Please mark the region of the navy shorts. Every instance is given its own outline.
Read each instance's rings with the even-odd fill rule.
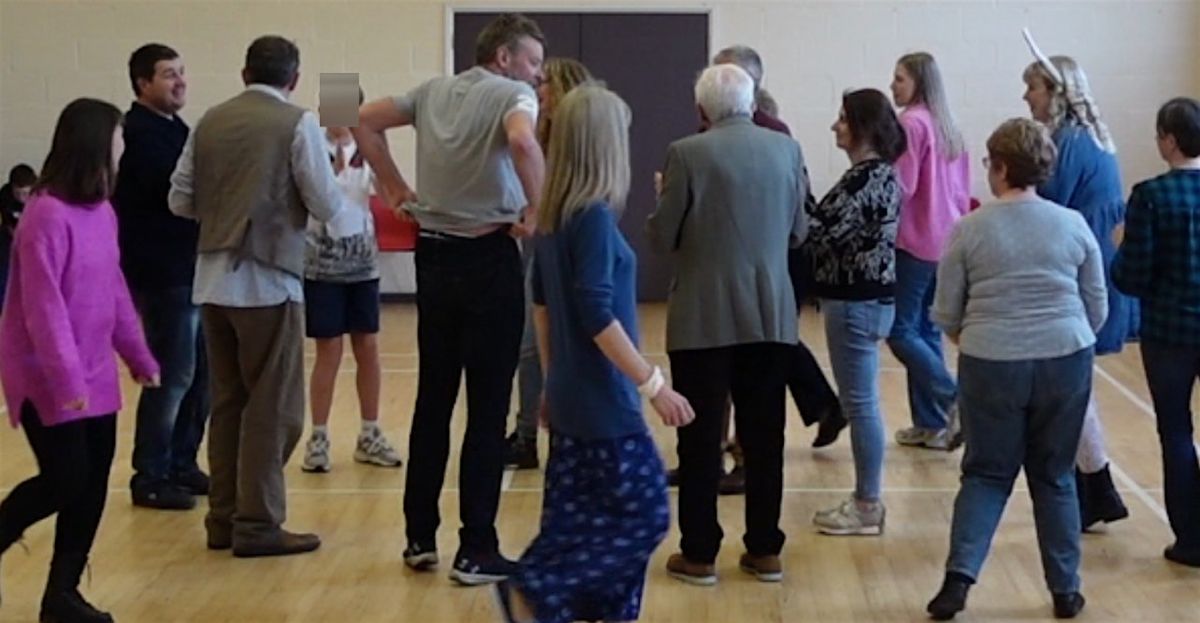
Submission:
[[[374,334],[379,332],[380,314],[380,300],[379,279],[365,281],[344,283],[304,280],[306,337],[317,339],[335,338],[349,333]]]

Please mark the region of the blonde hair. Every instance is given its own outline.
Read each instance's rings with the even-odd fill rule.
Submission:
[[[945,158],[952,160],[966,152],[965,142],[950,110],[940,70],[933,56],[925,52],[917,52],[902,56],[898,62],[914,81],[914,101],[923,104],[929,111],[932,117],[939,151]]]
[[[1065,121],[1072,120],[1084,126],[1097,145],[1106,152],[1116,153],[1116,146],[1092,95],[1089,83],[1085,73],[1075,60],[1067,56],[1051,56],[1049,59],[1063,79],[1061,84],[1053,78],[1050,72],[1038,62],[1031,63],[1023,72],[1023,80],[1028,83],[1035,79],[1041,80],[1052,94],[1050,109],[1050,129],[1056,131]]]
[[[549,90],[546,105],[539,116],[537,123],[537,140],[545,152],[549,142],[553,115],[554,111],[552,107],[558,104],[566,94],[579,85],[594,80],[587,67],[580,62],[569,58],[554,57],[546,60],[544,65],[545,81]]]
[[[601,85],[586,83],[575,88],[559,102],[549,140],[548,167],[542,202],[538,212],[538,232],[545,234],[553,233],[575,214],[594,202],[603,201],[616,211],[623,209],[630,185],[629,129],[632,117],[630,107],[617,95]]]

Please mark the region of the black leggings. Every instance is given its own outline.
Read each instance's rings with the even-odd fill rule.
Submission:
[[[116,431],[116,414],[87,418],[54,426],[45,426],[30,403],[26,402],[21,409],[21,424],[36,458],[40,473],[16,486],[0,505],[0,552],[19,538],[28,527],[53,514],[58,512],[54,549],[54,561],[60,563],[85,561],[91,549],[106,502],[109,475],[114,456]]]

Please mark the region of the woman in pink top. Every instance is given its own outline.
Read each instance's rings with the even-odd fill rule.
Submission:
[[[90,606],[77,590],[104,508],[116,437],[116,413],[122,406],[115,351],[123,358],[140,384],[153,387],[159,384],[159,367],[148,348],[119,265],[116,216],[109,202],[116,180],[117,165],[124,149],[121,112],[111,104],[93,99],[78,99],[68,105],[59,117],[50,152],[15,234],[8,294],[0,321],[0,378],[12,424],[23,428],[39,467],[39,474],[17,485],[0,505],[0,555],[33,524],[58,512],[53,557],[39,617],[42,622],[111,622],[113,617]]]
[[[958,219],[969,210],[969,161],[964,141],[951,115],[938,66],[932,56],[922,51],[899,58],[891,87],[896,105],[903,107],[899,119],[907,134],[908,150],[896,163],[903,192],[897,240],[895,320],[887,344],[906,368],[909,400],[914,426],[896,432],[896,442],[902,445],[953,450],[962,442],[953,413],[958,389],[943,360],[941,334],[928,316],[933,299],[937,265],[947,239]]]

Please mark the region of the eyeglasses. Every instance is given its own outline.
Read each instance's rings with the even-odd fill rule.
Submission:
[[[983,166],[988,169],[990,169],[990,164],[991,162],[989,157],[985,156],[984,156],[981,161]]]

